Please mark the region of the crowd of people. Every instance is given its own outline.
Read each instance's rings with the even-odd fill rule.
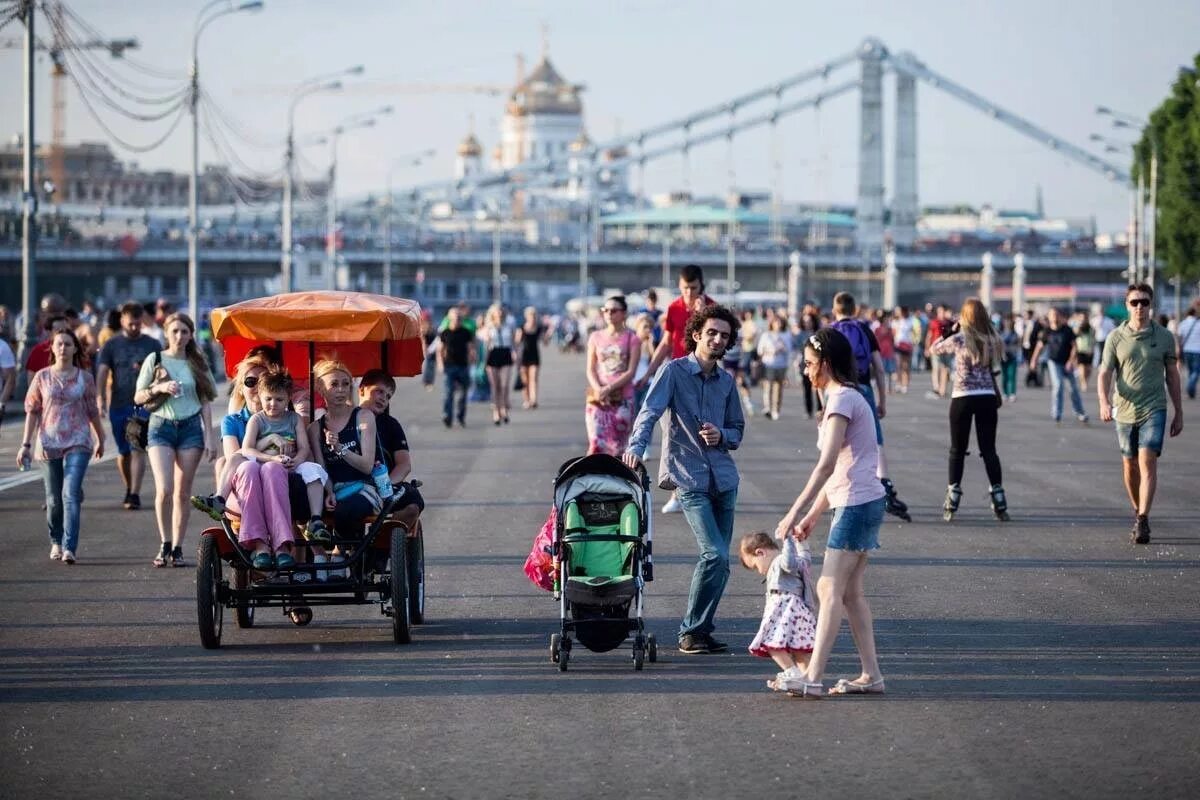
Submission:
[[[1130,539],[1145,545],[1164,440],[1183,431],[1181,362],[1187,369],[1186,395],[1194,399],[1200,372],[1200,311],[1175,321],[1153,319],[1153,287],[1137,283],[1126,290],[1124,320],[1059,308],[999,316],[972,297],[959,307],[869,309],[839,291],[827,312],[810,303],[793,319],[778,308],[728,309],[706,294],[702,269],[688,264],[678,272],[678,297],[661,309],[653,290],[636,310],[622,294],[605,298],[595,322],[494,305],[477,317],[464,305],[452,306],[440,321],[423,317],[424,385],[432,391],[440,371],[443,381],[442,423],[465,428],[469,401],[487,402],[497,428],[511,424],[511,396],[519,389],[524,412],[538,409],[542,348],[555,342],[566,352],[583,352],[583,420],[590,453],[606,453],[638,468],[662,422],[658,486],[671,493],[660,511],[683,513],[700,550],[677,639],[680,653],[705,655],[729,649],[714,636],[716,612],[728,580],[740,476],[732,454],[741,446],[748,414],[778,422],[789,387],[802,386],[805,418],[817,419],[818,462],[774,532],[748,532],[738,544],[739,561],[767,577],[768,601],[750,652],[772,658],[781,670],[768,685],[806,697],[826,694],[822,676],[842,618],[848,619],[862,666],[859,677],[838,681],[828,693],[867,694],[884,692],[863,580],[885,513],[911,519],[889,476],[883,425],[890,396],[909,393],[914,376],[929,372],[928,400],[948,400],[946,520],[958,512],[971,429],[984,464],[993,513],[1009,518],[997,441],[1001,409],[1049,380],[1050,420],[1061,425],[1066,392],[1079,424],[1090,423],[1081,395],[1093,383],[1103,422],[1114,422],[1133,522]],[[51,559],[72,565],[78,556],[83,481],[90,461],[106,452],[105,415],[114,436],[126,510],[137,510],[147,460],[153,477],[155,519],[160,541],[153,565],[185,566],[183,546],[191,506],[217,518],[229,512],[241,518],[237,533],[257,569],[287,568],[309,555],[318,563],[337,558],[327,526],[348,526],[383,507],[376,472],[407,498],[393,509],[411,531],[425,503],[412,483],[407,435],[388,409],[396,382],[378,369],[356,381],[349,368],[334,359],[316,363],[311,387],[287,374],[272,346],[256,347],[237,365],[221,424],[212,424],[218,385],[192,319],[164,304],[125,303],[109,312],[101,329],[95,308],[76,314],[49,295],[39,317],[46,338],[28,352],[20,467],[42,464]],[[833,517],[821,575],[813,586],[807,540],[826,511]],[[12,394],[16,368],[7,339],[0,335],[1,400]],[[193,477],[206,456],[213,464],[216,492],[208,497],[192,496]],[[309,423],[315,392],[325,412]],[[314,571],[316,580],[337,580],[339,571]]]

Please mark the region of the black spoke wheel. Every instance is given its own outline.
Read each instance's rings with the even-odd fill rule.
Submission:
[[[553,633],[550,638],[550,658],[553,663],[558,663],[559,660],[562,636],[560,633]]]
[[[391,610],[393,626],[393,639],[396,644],[406,644],[411,641],[407,557],[407,540],[406,531],[402,528],[396,528],[391,535],[390,556],[391,562],[390,566]]]
[[[639,671],[643,670],[644,662],[646,653],[643,639],[640,635],[635,638],[632,650],[633,663],[635,671]]]
[[[647,637],[647,658],[649,662],[654,663],[657,661],[657,644],[655,634],[649,634]]]
[[[255,608],[251,600],[247,598],[235,608],[236,623],[239,628],[250,628],[254,625]],[[235,589],[244,590],[248,588],[250,581],[249,569],[238,565],[234,570]]]
[[[221,640],[224,608],[219,596],[221,579],[221,563],[215,539],[210,535],[204,535],[201,539],[197,564],[196,585],[197,612],[200,637],[203,647],[207,649],[216,649],[220,647]]]
[[[408,596],[409,616],[412,625],[422,625],[425,620],[425,569],[423,529],[419,520],[416,524],[416,535],[407,539]]]

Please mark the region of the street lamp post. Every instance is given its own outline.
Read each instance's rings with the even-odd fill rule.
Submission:
[[[383,115],[392,113],[394,109],[391,105],[374,111],[355,114],[348,117],[340,123],[330,132],[331,148],[331,162],[326,198],[327,223],[326,252],[326,284],[329,289],[337,289],[336,269],[337,265],[337,200],[336,187],[338,146],[341,135],[347,131],[375,126],[377,122],[375,115]]]
[[[388,169],[386,183],[385,204],[382,225],[385,246],[382,273],[383,294],[388,296],[392,295],[392,279],[391,224],[393,201],[393,178],[395,169],[400,166],[415,167],[420,165],[425,158],[431,158],[436,154],[436,150],[430,149],[414,155],[402,157],[394,161]]]
[[[359,75],[365,70],[361,64],[343,71],[310,79],[300,84],[293,93],[289,107],[283,183],[283,195],[281,215],[281,290],[285,293],[294,291],[293,256],[293,196],[295,147],[294,136],[294,120],[296,107],[302,99],[316,93],[328,91],[339,91],[342,87],[342,81],[331,79],[341,75]]]
[[[193,39],[192,56],[189,72],[190,76],[189,107],[192,120],[192,134],[191,171],[189,185],[188,273],[188,313],[194,322],[199,323],[199,297],[198,230],[199,128],[198,115],[199,91],[198,46],[201,33],[214,20],[237,12],[262,10],[263,4],[262,0],[248,0],[235,6],[231,0],[212,0],[197,15]],[[227,6],[210,15],[211,10],[222,5]]]
[[[35,149],[35,72],[35,3],[31,0],[26,0],[21,11],[25,25],[23,77],[25,101],[24,136],[22,146],[23,187],[22,202],[22,306],[23,322],[17,362],[23,365],[29,351],[36,342],[37,322],[35,318],[36,275],[37,195],[34,179]]]

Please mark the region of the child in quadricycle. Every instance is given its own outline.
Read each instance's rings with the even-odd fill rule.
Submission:
[[[759,630],[749,646],[749,652],[755,656],[772,658],[781,670],[773,680],[767,681],[768,687],[775,691],[786,691],[799,687],[804,683],[807,661],[815,640],[816,606],[810,573],[811,553],[806,543],[802,543],[792,536],[786,536],[782,544],[764,531],[747,533],[741,538],[739,550],[742,565],[766,577],[766,602]]]

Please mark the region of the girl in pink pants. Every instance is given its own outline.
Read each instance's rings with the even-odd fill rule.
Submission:
[[[281,567],[290,566],[295,562],[291,552],[293,539],[287,469],[276,462],[259,463],[246,460],[236,468],[226,508],[241,516],[241,526],[238,534],[240,543],[254,550],[255,567],[262,561],[269,569],[270,553],[275,552],[274,565]]]

